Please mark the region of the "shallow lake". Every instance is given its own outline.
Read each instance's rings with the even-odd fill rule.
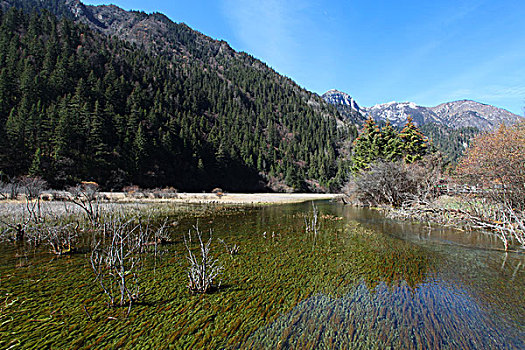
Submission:
[[[311,219],[313,204],[276,205],[257,208],[226,209],[217,207],[201,210],[196,215],[180,214],[175,208],[170,216],[170,234],[175,242],[163,248],[164,253],[144,275],[145,295],[143,303],[134,306],[128,318],[124,308],[106,308],[104,296],[93,279],[87,252],[59,258],[40,251],[24,254],[10,243],[0,246],[0,348],[200,348],[307,348],[486,349],[525,349],[525,254],[500,252],[502,244],[490,235],[416,223],[403,223],[385,219],[380,212],[318,201],[320,228],[318,234],[305,231],[305,215]],[[197,222],[203,232],[213,231],[212,254],[225,266],[220,289],[208,295],[191,295],[187,289],[186,261],[183,235]],[[229,256],[218,238],[230,245],[239,244],[239,255]]]

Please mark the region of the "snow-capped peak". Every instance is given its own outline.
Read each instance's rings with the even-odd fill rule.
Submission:
[[[502,123],[511,124],[523,119],[522,117],[500,108],[485,104],[469,100],[460,100],[441,104],[435,107],[428,107],[420,106],[412,102],[399,102],[393,101],[381,104],[377,104],[371,107],[361,107],[360,111],[364,115],[370,114],[375,120],[382,121],[388,120],[395,126],[403,126],[410,115],[416,124],[421,125],[428,123],[434,123],[444,125],[455,128],[466,127],[475,127],[482,130],[490,130]],[[337,105],[351,105],[353,101],[349,95],[336,90],[331,90],[322,96],[328,102]]]

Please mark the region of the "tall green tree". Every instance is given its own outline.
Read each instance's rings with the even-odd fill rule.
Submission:
[[[354,142],[352,171],[357,172],[368,169],[371,163],[381,159],[382,160],[393,162],[403,159],[407,163],[411,163],[421,159],[425,154],[429,153],[428,140],[413,122],[410,116],[404,128],[399,133],[388,121],[385,126],[380,129],[378,125],[370,117],[365,123],[361,132]]]
[[[366,121],[358,137],[355,139],[352,157],[352,169],[354,172],[369,168],[370,164],[378,159],[382,156],[382,150],[384,141],[379,127],[372,117],[370,116]]]
[[[403,157],[403,150],[404,148],[403,141],[400,136],[396,129],[387,121],[385,126],[381,129],[382,143],[383,147],[381,152],[382,158],[388,161],[397,161]]]
[[[416,161],[421,159],[427,153],[428,147],[428,140],[414,123],[412,118],[408,116],[407,121],[399,136],[403,142],[404,157],[405,163],[412,163]]]

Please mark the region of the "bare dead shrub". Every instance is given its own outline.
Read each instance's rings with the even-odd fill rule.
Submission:
[[[15,187],[19,190],[24,192],[25,196],[25,203],[11,213],[6,213],[0,217],[0,223],[3,227],[1,232],[3,239],[17,241],[17,242],[26,241],[36,246],[40,245],[42,236],[42,232],[38,226],[43,225],[46,219],[43,208],[40,196],[47,186],[46,182],[40,178],[36,177],[26,177],[21,178],[15,183],[11,183],[10,186]]]
[[[101,216],[101,208],[100,204],[101,200],[101,197],[99,193],[99,185],[94,182],[82,182],[76,186],[69,189],[70,195],[71,193],[70,201],[82,209],[90,223],[96,226]]]
[[[227,253],[231,256],[237,255],[239,252],[240,247],[237,244],[229,245],[223,240],[222,239],[218,239],[225,247]]]
[[[47,182],[40,177],[36,177],[24,176],[19,179],[20,187],[26,196],[27,200],[33,200],[38,199],[44,190],[47,189]]]
[[[139,186],[135,185],[130,185],[122,188],[122,191],[126,193],[131,195],[132,194],[136,192],[139,192],[140,190]]]
[[[115,213],[111,216],[105,217],[103,222],[99,227],[98,237],[94,238],[93,248],[90,258],[90,263],[95,274],[95,278],[108,300],[108,306],[113,307],[127,305],[129,314],[132,304],[140,300],[144,294],[143,283],[146,255],[154,247],[155,269],[159,243],[167,239],[167,219],[156,229],[150,225],[150,220],[144,220],[140,217],[127,218],[121,213]]]
[[[166,187],[161,190],[161,191],[163,198],[177,198],[178,194],[178,190],[173,187]]]
[[[165,219],[160,227],[156,230],[155,231],[153,235],[154,237],[154,241],[156,245],[163,245],[170,244],[172,241],[170,237],[169,233],[167,229],[168,225],[168,220],[166,217]]]
[[[147,192],[139,187],[140,186],[135,185],[131,185],[123,188],[124,193],[125,191],[126,197],[129,197],[137,199],[142,199],[147,197],[146,193]]]
[[[102,236],[94,245],[90,259],[91,265],[96,277],[95,277],[107,298],[109,307],[128,305],[128,314],[133,302],[139,301],[141,290],[141,286],[140,273],[143,268],[143,257],[145,244],[149,239],[147,230],[141,229],[141,225],[137,223],[135,218],[126,219],[118,215],[111,218],[104,223],[102,229]]]
[[[4,181],[0,181],[0,199],[17,199],[19,194],[20,194],[20,186],[19,182],[13,179],[9,179],[11,180]]]
[[[18,204],[5,207],[7,214],[0,217],[0,223],[3,228],[1,232],[0,239],[10,241],[21,243],[27,248],[31,247],[34,248],[44,245],[48,246],[51,252],[57,255],[63,255],[72,253],[76,250],[76,246],[79,236],[79,223],[74,224],[70,222],[68,218],[64,217],[61,212],[54,212],[48,207],[49,203],[43,203],[39,218],[35,216],[32,206],[32,202],[27,202],[31,205],[23,204]]]
[[[168,187],[166,188],[159,189],[159,188],[152,190],[152,193],[154,198],[163,199],[177,198],[178,197],[177,190],[172,187]]]
[[[412,194],[417,186],[411,177],[404,163],[398,163],[381,161],[371,164],[369,170],[365,170],[359,173],[354,176],[351,196],[355,198],[360,204],[372,206],[387,204],[396,207],[402,206],[402,204],[412,199]]]
[[[514,209],[510,204],[499,203],[494,201],[490,198],[480,198],[476,204],[471,203],[466,205],[462,212],[467,216],[468,222],[472,228],[484,229],[494,232],[502,242],[505,250],[509,250],[510,244],[516,244],[525,250],[525,212]]]
[[[439,160],[434,160],[427,158],[425,160],[408,165],[402,162],[389,162],[381,161],[371,164],[369,170],[364,170],[354,176],[354,178],[345,186],[346,193],[352,201],[362,205],[376,206],[385,204],[394,207],[400,207],[409,206],[415,204],[427,204],[438,195],[438,184],[441,174],[441,166]]]
[[[416,190],[412,197],[412,202],[407,204],[427,205],[440,195],[440,190],[439,188],[440,182],[443,178],[443,172],[444,164],[442,156],[439,152],[438,153],[430,154],[418,161],[407,165],[408,171],[416,184]]]
[[[6,200],[4,199],[9,199],[9,197],[8,192],[9,194],[8,187],[8,183],[4,182],[5,181],[0,180],[0,199]]]
[[[189,280],[188,287],[192,293],[206,293],[220,287],[220,282],[216,285],[216,279],[222,274],[223,266],[219,264],[218,260],[213,258],[211,255],[212,231],[210,229],[210,238],[204,243],[202,239],[202,235],[197,224],[194,228],[196,237],[198,241],[200,253],[200,259],[192,252],[191,244],[192,242],[192,234],[191,229],[188,233],[188,237],[185,237],[185,245],[187,249],[188,255],[187,257],[190,264],[188,268],[188,278]]]
[[[24,176],[24,177],[19,178],[19,185],[21,190],[25,194],[26,202],[26,208],[30,216],[30,223],[31,221],[35,224],[39,224],[43,223],[45,218],[42,214],[42,209],[41,200],[40,196],[47,187],[47,182],[39,177]]]
[[[0,233],[0,241],[11,241],[20,242],[25,241],[27,228],[28,228],[29,221],[26,217],[26,219],[20,222],[16,223],[12,223],[7,221],[3,219],[0,219],[0,222],[2,225]]]
[[[316,237],[317,237],[320,227],[320,225],[318,219],[318,210],[314,203],[312,201],[312,210],[311,214],[305,214],[304,218],[305,226],[305,230],[307,233],[311,233]]]
[[[54,254],[59,256],[74,253],[77,249],[76,245],[78,241],[79,235],[78,229],[79,227],[78,223],[76,224],[71,223],[67,224],[63,224],[47,225],[42,228],[44,230],[43,239],[46,244],[50,247],[50,251]]]

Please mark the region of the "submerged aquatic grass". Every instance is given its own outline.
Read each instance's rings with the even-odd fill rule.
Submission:
[[[171,244],[165,245],[156,262],[152,258],[147,262],[142,276],[144,292],[142,301],[134,305],[128,317],[126,307],[107,308],[105,297],[94,281],[94,277],[89,265],[88,252],[57,258],[45,252],[35,252],[26,257],[19,257],[14,246],[3,245],[1,254],[4,262],[0,263],[0,291],[3,301],[0,311],[0,348],[148,348],[191,348],[222,348],[266,345],[277,348],[280,339],[287,339],[288,346],[312,347],[321,344],[337,347],[336,337],[329,328],[311,333],[311,338],[292,326],[320,311],[309,307],[311,300],[344,300],[359,287],[372,292],[382,287],[393,293],[403,287],[408,295],[426,283],[434,274],[435,257],[433,253],[416,245],[372,231],[353,221],[342,220],[332,215],[321,215],[319,233],[315,239],[305,231],[303,211],[309,207],[293,205],[260,209],[240,208],[201,208],[196,212],[158,209],[159,215],[151,216],[159,226],[168,214]],[[224,269],[220,289],[210,294],[191,294],[187,287],[187,262],[185,257],[184,236],[197,221],[203,232],[213,228],[214,236],[212,248]],[[351,332],[347,314],[339,315],[336,311],[331,322],[341,325],[343,332]],[[243,247],[238,254],[229,255],[218,239]],[[362,314],[367,315],[368,324],[359,326],[365,331],[377,311],[363,306]],[[292,316],[297,308],[303,310],[298,320]],[[403,327],[410,327],[412,321],[408,320]],[[275,327],[276,321],[284,327]]]

